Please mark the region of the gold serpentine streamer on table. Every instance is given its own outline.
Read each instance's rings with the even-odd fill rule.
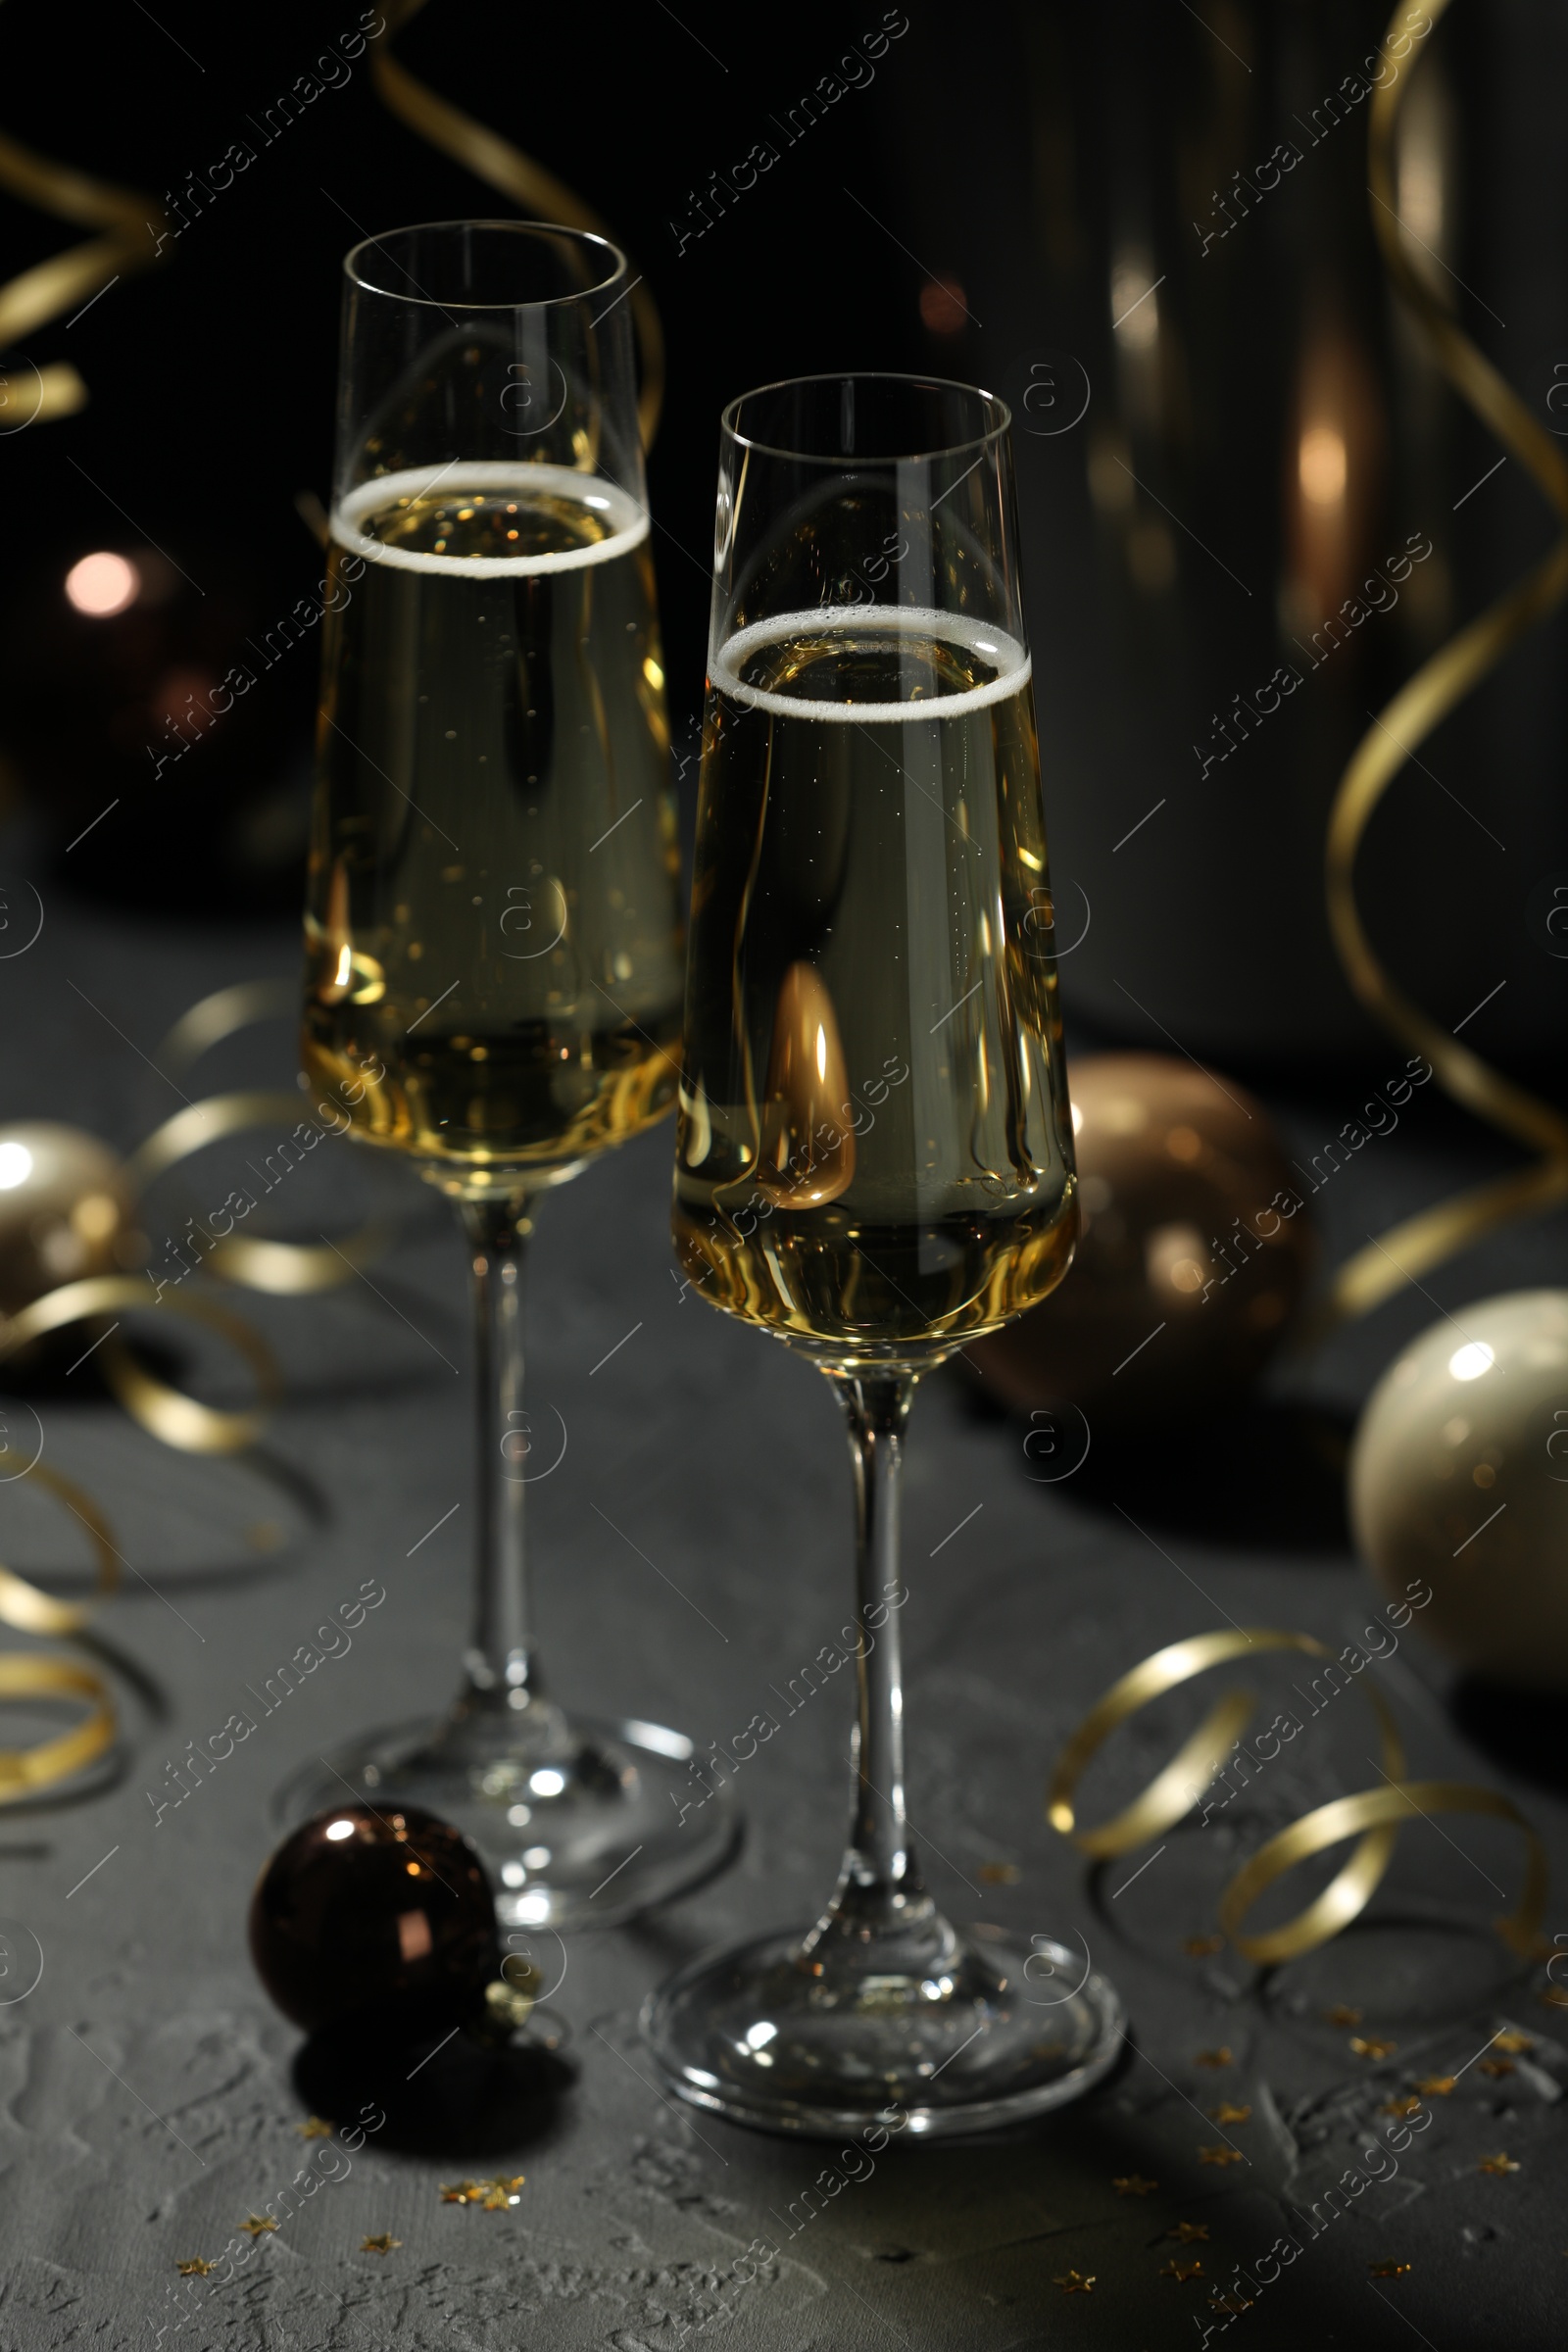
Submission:
[[[140,1278],[125,1275],[89,1278],[59,1287],[0,1323],[0,1360],[77,1321],[100,1333],[97,1350],[110,1386],[130,1415],[153,1436],[177,1449],[206,1453],[236,1453],[255,1442],[282,1390],[277,1364],[267,1343],[242,1317],[208,1297],[155,1297]],[[89,1712],[74,1729],[22,1749],[0,1747],[0,1805],[21,1800],[74,1778],[112,1746],[118,1728],[113,1697],[104,1677],[72,1659],[12,1651],[0,1655],[0,1701],[86,1701]],[[163,1381],[138,1360],[111,1321],[131,1310],[170,1312],[219,1333],[248,1361],[257,1385],[257,1403],[246,1412],[215,1409]],[[30,1635],[77,1637],[118,1588],[122,1560],[104,1514],[83,1489],[40,1461],[24,1471],[69,1509],[86,1531],[98,1559],[95,1591],[87,1602],[63,1602],[0,1562],[0,1622]],[[334,1248],[237,1236],[219,1238],[206,1263],[233,1283],[282,1296],[320,1291],[347,1280],[389,1239],[390,1227],[371,1222]],[[221,1137],[261,1124],[296,1122],[303,1099],[278,1092],[243,1092],[197,1102],[160,1125],[121,1171],[132,1199],[178,1160]],[[243,1026],[293,1010],[297,991],[282,980],[232,985],[200,1001],[174,1025],[159,1049],[158,1064],[184,1073],[202,1054]]]
[[[425,5],[425,0],[385,0],[386,32],[371,53],[371,81],[382,101],[407,126],[520,207],[530,217],[592,233],[617,243],[600,217],[570,188],[506,139],[424,87],[391,51],[392,40]],[[628,293],[643,362],[638,407],[644,450],[652,448],[662,404],[665,370],[663,337],[658,310],[646,283],[638,277]]]
[[[38,1461],[23,1474],[35,1478],[86,1528],[98,1559],[97,1589],[88,1603],[65,1603],[42,1592],[9,1568],[0,1564],[0,1620],[17,1630],[51,1636],[72,1636],[81,1633],[97,1610],[119,1587],[121,1559],[106,1519],[88,1494],[75,1483]],[[14,1448],[0,1446],[0,1460],[14,1459]]]
[[[1330,815],[1326,858],[1327,914],[1337,950],[1355,994],[1385,1026],[1423,1054],[1449,1097],[1543,1156],[1528,1167],[1465,1192],[1398,1224],[1341,1266],[1313,1326],[1313,1337],[1369,1309],[1497,1226],[1568,1199],[1568,1118],[1494,1070],[1430,1019],[1387,975],[1370,946],[1356,906],[1352,872],[1364,830],[1388,786],[1421,743],[1568,592],[1567,530],[1523,578],[1430,658],[1382,711],[1352,754]],[[1450,0],[1426,0],[1427,23],[1402,73],[1391,52],[1406,12],[1397,9],[1383,41],[1383,57],[1395,72],[1374,89],[1368,124],[1372,219],[1392,283],[1454,388],[1526,469],[1568,527],[1568,458],[1460,328],[1409,260],[1396,200],[1393,146],[1399,114],[1424,42],[1445,15]]]
[[[229,1283],[277,1296],[301,1296],[338,1287],[382,1252],[394,1228],[387,1220],[371,1220],[340,1243],[304,1244],[234,1234],[211,1238],[203,1261],[211,1272]],[[255,1091],[206,1098],[166,1120],[125,1162],[121,1174],[133,1198],[176,1162],[224,1137],[259,1127],[293,1122],[303,1105],[299,1096]]]
[[[74,1776],[106,1751],[116,1737],[117,1721],[109,1689],[101,1676],[72,1660],[18,1652],[0,1655],[0,1700],[88,1701],[90,1711],[67,1734],[53,1736],[24,1749],[0,1748],[0,1805],[36,1793]],[[87,1603],[68,1603],[56,1599],[8,1567],[0,1565],[0,1621],[21,1631],[55,1636],[78,1635],[118,1587],[121,1561],[106,1520],[86,1493],[66,1477],[35,1461],[26,1472],[59,1499],[87,1530],[98,1560],[96,1592]],[[0,1460],[12,1458],[13,1449],[0,1446]]]
[[[303,1244],[246,1235],[208,1236],[205,1267],[225,1282],[275,1296],[302,1296],[337,1288],[377,1257],[393,1238],[395,1222],[372,1218],[338,1243]],[[165,1121],[125,1161],[121,1174],[133,1200],[179,1160],[227,1136],[260,1126],[296,1124],[309,1099],[276,1091],[245,1091],[202,1099]],[[159,1047],[154,1066],[183,1073],[213,1048],[242,1028],[298,1011],[298,986],[284,980],[261,980],[230,985],[197,1002],[170,1030]]]
[[[1270,1967],[1321,1946],[1363,1911],[1390,1865],[1400,1826],[1413,1818],[1455,1812],[1488,1814],[1520,1828],[1528,1844],[1525,1886],[1516,1912],[1494,1925],[1522,1959],[1542,1958],[1550,1949],[1541,1934],[1547,1885],[1544,1850],[1535,1830],[1507,1796],[1484,1788],[1451,1781],[1408,1782],[1397,1725],[1383,1696],[1370,1684],[1361,1686],[1378,1721],[1385,1785],[1320,1805],[1273,1837],[1238,1870],[1218,1899],[1218,1922],[1240,1955],[1259,1966]],[[1327,1661],[1337,1654],[1308,1634],[1254,1627],[1204,1634],[1166,1646],[1130,1669],[1105,1692],[1070,1735],[1056,1760],[1047,1791],[1046,1815],[1055,1830],[1096,1860],[1110,1859],[1146,1844],[1184,1819],[1226,1759],[1254,1709],[1251,1695],[1237,1690],[1221,1697],[1165,1766],[1131,1804],[1096,1829],[1079,1829],[1073,1799],[1078,1782],[1095,1753],[1115,1730],[1150,1701],[1214,1666],[1242,1656],[1289,1650]],[[1352,1854],[1319,1894],[1294,1918],[1261,1935],[1244,1936],[1241,1923],[1266,1889],[1304,1859],[1353,1838],[1358,1841]]]
[[[168,222],[160,207],[141,194],[117,188],[36,154],[5,134],[0,134],[0,183],[21,199],[60,218],[108,232],[35,265],[0,287],[0,350],[8,349],[39,325],[84,304],[120,275],[153,265],[161,252],[158,233]],[[76,368],[62,361],[40,368],[26,362],[35,379],[36,404],[30,416],[3,427],[13,432],[33,421],[47,421],[78,412],[90,397]],[[9,408],[22,379],[15,371],[0,373],[0,413]]]
[[[261,1335],[233,1311],[202,1296],[154,1300],[143,1280],[126,1275],[88,1277],[57,1288],[0,1324],[0,1360],[39,1338],[76,1322],[96,1324],[112,1312],[137,1309],[199,1321],[228,1341],[248,1361],[257,1382],[258,1403],[250,1410],[232,1411],[210,1407],[155,1377],[107,1325],[97,1349],[109,1382],[122,1405],[151,1434],[179,1450],[223,1454],[243,1449],[258,1439],[270,1409],[282,1395],[276,1360]]]
[[[90,1701],[88,1716],[70,1732],[52,1737],[26,1749],[0,1749],[0,1805],[37,1793],[75,1775],[107,1750],[116,1737],[117,1723],[110,1694],[103,1679],[88,1669],[64,1659],[9,1653],[0,1656],[0,1700],[71,1698]]]

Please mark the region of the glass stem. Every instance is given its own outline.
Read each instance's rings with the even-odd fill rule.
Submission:
[[[525,1495],[532,1442],[523,1408],[522,1274],[530,1224],[522,1198],[492,1197],[462,1201],[460,1211],[470,1249],[475,1330],[477,1573],[473,1634],[465,1657],[466,1687],[457,1712],[464,1719],[509,1717],[522,1734],[535,1732],[547,1712],[533,1638],[525,1545]]]
[[[862,1942],[906,1931],[934,1915],[909,1838],[905,1809],[903,1705],[899,1610],[906,1595],[899,1575],[900,1509],[905,1430],[915,1383],[908,1374],[864,1376],[831,1375],[848,1422],[857,1509],[857,1719],[853,1746],[854,1781],[850,1838],[833,1902],[815,1936],[834,1931]]]

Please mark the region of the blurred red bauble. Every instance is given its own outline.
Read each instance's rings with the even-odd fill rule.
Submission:
[[[1171,1056],[1119,1053],[1079,1058],[1069,1074],[1083,1222],[1076,1257],[1062,1284],[1046,1301],[1001,1332],[967,1345],[964,1352],[1002,1401],[1022,1414],[1072,1403],[1093,1423],[1170,1421],[1239,1400],[1274,1352],[1308,1277],[1315,1248],[1299,1180],[1260,1104],[1242,1088]]]
[[[379,1813],[351,1801],[315,1817],[292,1834],[266,1864],[251,1901],[249,1931],[252,1959],[265,1987],[282,2014],[307,2031],[349,2026],[395,2040],[413,2040],[483,2018],[486,1984],[500,1975],[501,1962],[492,1892],[476,1851],[464,1836],[417,1807]]]

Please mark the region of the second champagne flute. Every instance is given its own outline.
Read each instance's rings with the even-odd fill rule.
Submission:
[[[476,1317],[478,1593],[462,1690],[446,1715],[361,1738],[292,1783],[282,1801],[297,1814],[355,1797],[423,1805],[472,1836],[498,1884],[503,1922],[521,1929],[613,1923],[712,1870],[734,1841],[724,1790],[682,1827],[694,1749],[659,1725],[571,1722],[542,1688],[522,1548],[526,1494],[567,1443],[548,1412],[535,1431],[524,1403],[520,1278],[535,1200],[662,1116],[673,1099],[681,976],[677,856],[625,259],[603,239],[530,222],[457,220],[373,237],[348,256],[316,805],[309,884],[303,1050],[309,1078],[365,1143],[407,1154],[456,1204],[470,1250]]]
[[[956,1931],[926,1890],[906,1819],[899,1521],[905,1426],[916,1381],[974,1335],[996,1328],[1045,1297],[1068,1268],[1077,1218],[1027,643],[1019,596],[1006,408],[988,394],[951,383],[864,375],[784,382],[737,400],[724,416],[674,1199],[676,1248],[697,1294],[779,1339],[826,1372],[847,1417],[858,1515],[858,1702],[850,1838],[834,1898],[817,1922],[693,1962],[649,2003],[644,2032],[668,2084],[693,2103],[766,2129],[835,2133],[871,2122],[932,2135],[1012,2121],[1078,2095],[1115,2061],[1123,2021],[1114,1990],[1059,1941]]]

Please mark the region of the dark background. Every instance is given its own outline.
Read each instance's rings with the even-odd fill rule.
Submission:
[[[1377,46],[1378,0],[1135,0],[1113,12],[1001,0],[972,35],[918,5],[862,85],[786,148],[775,121],[884,21],[881,7],[609,6],[584,17],[438,0],[397,35],[397,53],[431,89],[513,140],[594,207],[645,274],[666,329],[667,398],[650,470],[672,729],[689,744],[701,710],[717,416],[754,383],[822,368],[917,368],[985,383],[1012,400],[1048,815],[1064,902],[1093,904],[1094,934],[1061,971],[1068,1016],[1086,1036],[1192,1050],[1251,1078],[1374,1075],[1388,1049],[1339,974],[1323,919],[1320,854],[1329,800],[1359,732],[1420,662],[1550,544],[1550,510],[1525,471],[1493,438],[1442,380],[1392,302],[1369,223],[1363,104],[1212,254],[1198,235],[1230,172],[1250,172]],[[171,204],[239,137],[257,159],[171,239],[159,268],[124,276],[77,318],[40,326],[15,359],[74,361],[91,392],[79,415],[0,439],[12,555],[0,595],[0,788],[43,810],[60,882],[165,917],[297,906],[318,645],[302,644],[229,720],[154,782],[167,713],[320,579],[320,559],[294,502],[328,487],[341,256],[362,232],[511,208],[389,114],[372,89],[368,53],[267,146],[254,123],[360,17],[353,4],[228,17],[171,2],[95,18],[89,34],[34,4],[5,22],[11,131],[34,148]],[[1466,1042],[1535,1084],[1554,1085],[1568,966],[1543,950],[1539,899],[1568,866],[1568,625],[1559,612],[1510,656],[1399,777],[1369,829],[1359,878],[1373,938],[1412,994],[1451,1025],[1504,979]],[[1568,158],[1552,125],[1568,59],[1568,21],[1553,0],[1458,1],[1419,68],[1437,115],[1455,314],[1542,419],[1568,345]],[[1275,726],[1203,777],[1192,750],[1232,697],[1295,655],[1284,618],[1295,385],[1325,318],[1343,327],[1374,391],[1369,478],[1357,488],[1357,579],[1416,529],[1439,548],[1394,620],[1370,626]],[[180,586],[126,676],[106,676],[108,631],[65,613],[58,583],[80,553],[155,540],[209,595]],[[1111,324],[1118,266],[1132,252],[1160,279],[1159,413],[1142,421]],[[1044,437],[1023,409],[1041,365],[1084,368],[1094,400],[1078,430]],[[681,251],[695,195],[766,137],[779,164]],[[12,268],[63,251],[80,231],[0,194]],[[1126,513],[1104,505],[1122,456],[1140,480]],[[1128,847],[1126,833],[1162,797],[1166,811]]]
[[[251,124],[361,13],[355,5],[220,14],[169,1],[157,21],[130,7],[97,21],[88,59],[61,18],[34,6],[4,25],[12,131],[36,149],[166,201],[242,138],[258,158],[167,244],[159,267],[115,285],[71,328],[58,320],[27,339],[26,358],[74,362],[92,396],[82,413],[0,442],[12,544],[9,739],[23,739],[34,797],[58,795],[69,709],[38,709],[37,662],[53,656],[63,698],[74,665],[59,646],[59,579],[80,553],[155,540],[211,592],[216,581],[263,628],[320,579],[320,560],[293,504],[301,491],[328,494],[342,256],[362,235],[410,221],[514,210],[394,120],[371,89],[368,52],[267,147]],[[694,4],[681,26],[656,6],[596,8],[590,18],[442,0],[400,34],[398,53],[428,85],[504,133],[591,203],[645,272],[664,321],[668,371],[664,414],[650,468],[673,728],[693,724],[702,702],[718,412],[739,391],[776,376],[837,367],[928,367],[948,350],[918,316],[925,272],[843,196],[846,179],[878,211],[908,36],[810,133],[810,149],[759,182],[739,213],[679,253],[668,221],[690,215],[690,191],[771,132],[764,120],[829,70],[850,38],[880,24],[881,8],[794,8],[785,40],[773,19]],[[172,819],[133,784],[87,853],[98,888],[123,889],[128,859],[172,911],[202,883],[183,809]],[[299,769],[307,740],[317,650],[303,650],[249,698],[244,724]],[[15,270],[75,243],[79,231],[1,196],[5,249]],[[262,857],[230,888],[279,905],[298,900],[298,870]],[[217,733],[183,763],[227,766],[235,755]],[[83,823],[109,795],[83,781]]]

